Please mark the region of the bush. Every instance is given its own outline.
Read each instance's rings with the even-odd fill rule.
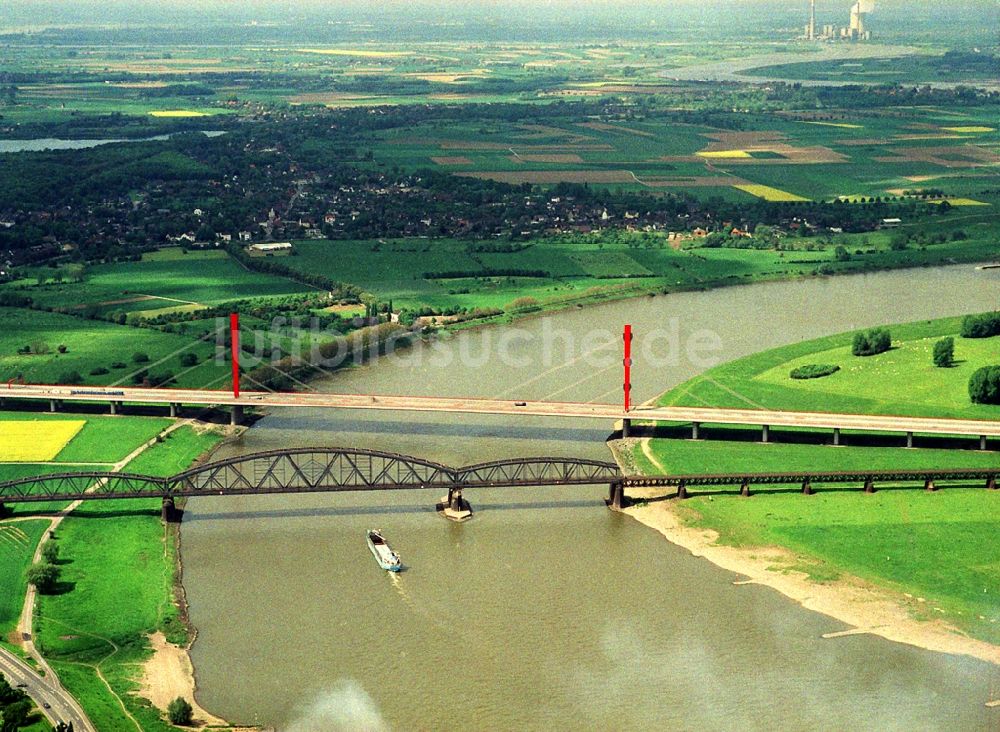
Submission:
[[[108,369],[104,367],[96,367],[91,369],[89,373],[90,375],[95,376],[105,375],[109,373]]]
[[[197,354],[193,353],[185,353],[180,356],[180,362],[181,366],[186,367],[192,367],[198,364],[198,358]]]
[[[114,369],[123,369],[127,367],[126,363],[120,361],[116,361],[111,364],[111,368]]]
[[[972,402],[983,404],[1000,404],[1000,365],[984,366],[974,372],[970,378],[968,386],[969,395]]]
[[[964,338],[982,338],[991,337],[1000,334],[1000,312],[994,312],[978,315],[969,315],[963,318],[961,328],[960,335]]]
[[[81,384],[83,381],[83,376],[77,371],[74,370],[70,371],[62,372],[57,379],[57,384],[68,385],[72,385]]]
[[[193,708],[183,697],[178,697],[169,703],[167,712],[170,722],[175,725],[184,726],[189,726],[192,720]]]
[[[61,344],[57,346],[57,350],[59,354],[64,354],[68,352],[68,348],[65,344]]]
[[[950,337],[939,339],[934,345],[933,352],[933,362],[935,366],[944,368],[951,367],[954,363],[954,338]]]
[[[55,541],[50,539],[43,544],[42,549],[42,556],[45,562],[55,565],[57,561],[59,553],[58,545]]]
[[[877,328],[864,332],[860,332],[855,334],[852,346],[852,354],[855,356],[870,356],[888,351],[891,347],[891,336],[889,330],[884,328]]]
[[[811,379],[824,377],[832,374],[840,370],[839,365],[828,364],[809,364],[793,369],[789,375],[791,379]]]
[[[138,364],[141,363],[146,363],[150,361],[150,357],[146,353],[140,352],[135,352],[132,357],[133,362]]]

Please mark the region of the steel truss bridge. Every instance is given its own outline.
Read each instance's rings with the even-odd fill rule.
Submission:
[[[343,448],[302,448],[261,452],[210,462],[169,477],[125,473],[81,472],[39,475],[0,483],[0,508],[6,503],[116,499],[163,498],[163,517],[168,520],[174,513],[174,499],[186,497],[296,493],[428,489],[447,490],[449,505],[460,506],[464,489],[574,485],[609,485],[609,504],[619,509],[626,500],[625,489],[675,487],[679,498],[687,497],[688,487],[732,486],[749,496],[751,487],[770,485],[800,485],[803,494],[813,493],[812,484],[854,484],[867,492],[874,492],[876,484],[918,483],[930,491],[940,482],[980,482],[990,489],[996,489],[1000,468],[914,470],[627,476],[613,462],[557,457],[518,458],[454,467],[416,457],[374,450]]]

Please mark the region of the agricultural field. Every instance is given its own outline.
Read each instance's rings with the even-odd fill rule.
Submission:
[[[456,121],[386,132],[374,153],[378,163],[412,170],[429,167],[454,175],[536,186],[550,186],[563,182],[658,193],[682,191],[701,198],[717,197],[743,201],[756,197],[771,201],[832,200],[850,196],[893,197],[928,188],[938,189],[945,198],[966,198],[993,206],[998,175],[1000,134],[993,109],[964,108],[960,111],[913,108],[881,114],[869,111],[756,115],[749,119],[752,129],[732,133],[694,124],[659,122],[650,117],[599,122],[554,116],[545,125],[507,122],[479,124]]]
[[[205,340],[151,329],[142,329],[45,311],[0,307],[4,327],[0,335],[0,377],[5,383],[20,376],[30,383],[55,383],[62,375],[76,371],[88,384],[132,383],[132,377],[143,369],[155,374],[173,372],[179,385],[202,386],[217,385],[229,378],[229,365],[215,362],[214,336]],[[195,366],[184,366],[180,359],[185,353],[193,353],[199,358]],[[137,353],[144,354],[149,360],[135,361]]]
[[[64,420],[40,422],[32,421],[0,421],[0,443],[3,447],[0,456],[0,462],[45,462],[53,460],[84,427],[85,421],[65,419]]]
[[[887,58],[881,57],[822,62],[804,61],[795,63],[760,67],[752,70],[752,75],[760,77],[869,84],[911,84],[925,82],[949,82],[973,85],[994,85],[1000,73],[1000,59],[987,53],[971,53],[949,52],[942,55],[930,54]]]
[[[184,250],[178,247],[170,247],[143,254],[141,261],[96,265],[76,269],[71,265],[65,272],[44,267],[25,269],[23,278],[6,286],[29,297],[38,305],[72,313],[91,311],[101,314],[113,312],[135,313],[148,317],[179,310],[194,310],[232,300],[307,292],[314,289],[281,277],[248,271],[222,250]]]

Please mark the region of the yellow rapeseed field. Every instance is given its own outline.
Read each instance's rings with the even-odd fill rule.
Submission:
[[[723,150],[719,151],[700,151],[695,154],[699,156],[707,158],[752,158],[751,154],[745,150]]]
[[[764,185],[756,184],[740,184],[732,186],[736,188],[768,201],[777,202],[786,202],[807,201],[808,199],[779,189]]]
[[[989,203],[967,198],[948,198],[948,199],[939,199],[926,201],[927,203],[936,204],[943,203],[944,200],[947,200],[950,205],[955,206],[989,206]]]
[[[850,129],[860,129],[864,126],[856,124],[815,121],[802,121],[806,124],[825,126]]]
[[[86,424],[86,420],[60,420],[58,421],[0,421],[0,462],[44,462],[53,460]]]
[[[188,110],[160,110],[158,111],[151,111],[149,115],[156,117],[167,117],[171,118],[188,117],[200,117],[209,116],[207,113]]]

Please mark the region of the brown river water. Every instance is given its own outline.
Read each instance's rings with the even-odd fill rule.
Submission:
[[[192,651],[202,705],[233,722],[265,724],[293,732],[317,730],[998,730],[1000,710],[984,704],[1000,695],[1000,668],[969,659],[930,652],[865,635],[820,638],[847,626],[756,585],[733,585],[740,578],[670,544],[656,532],[603,507],[606,486],[485,490],[466,494],[477,513],[471,523],[452,524],[434,514],[435,492],[206,498],[189,501],[182,530],[184,582],[199,635]],[[860,327],[981,311],[1000,304],[1000,271],[963,266],[755,285],[626,301],[532,319],[508,329],[484,329],[419,345],[400,355],[332,376],[315,387],[348,393],[393,393],[613,402],[621,398],[620,326],[627,321],[636,329],[634,395],[643,401],[720,361],[791,342]],[[342,446],[384,449],[459,465],[502,457],[560,455],[608,459],[609,424],[534,418],[288,409],[266,416],[222,455],[294,446]],[[397,577],[378,569],[364,544],[364,529],[383,528],[407,568]]]

